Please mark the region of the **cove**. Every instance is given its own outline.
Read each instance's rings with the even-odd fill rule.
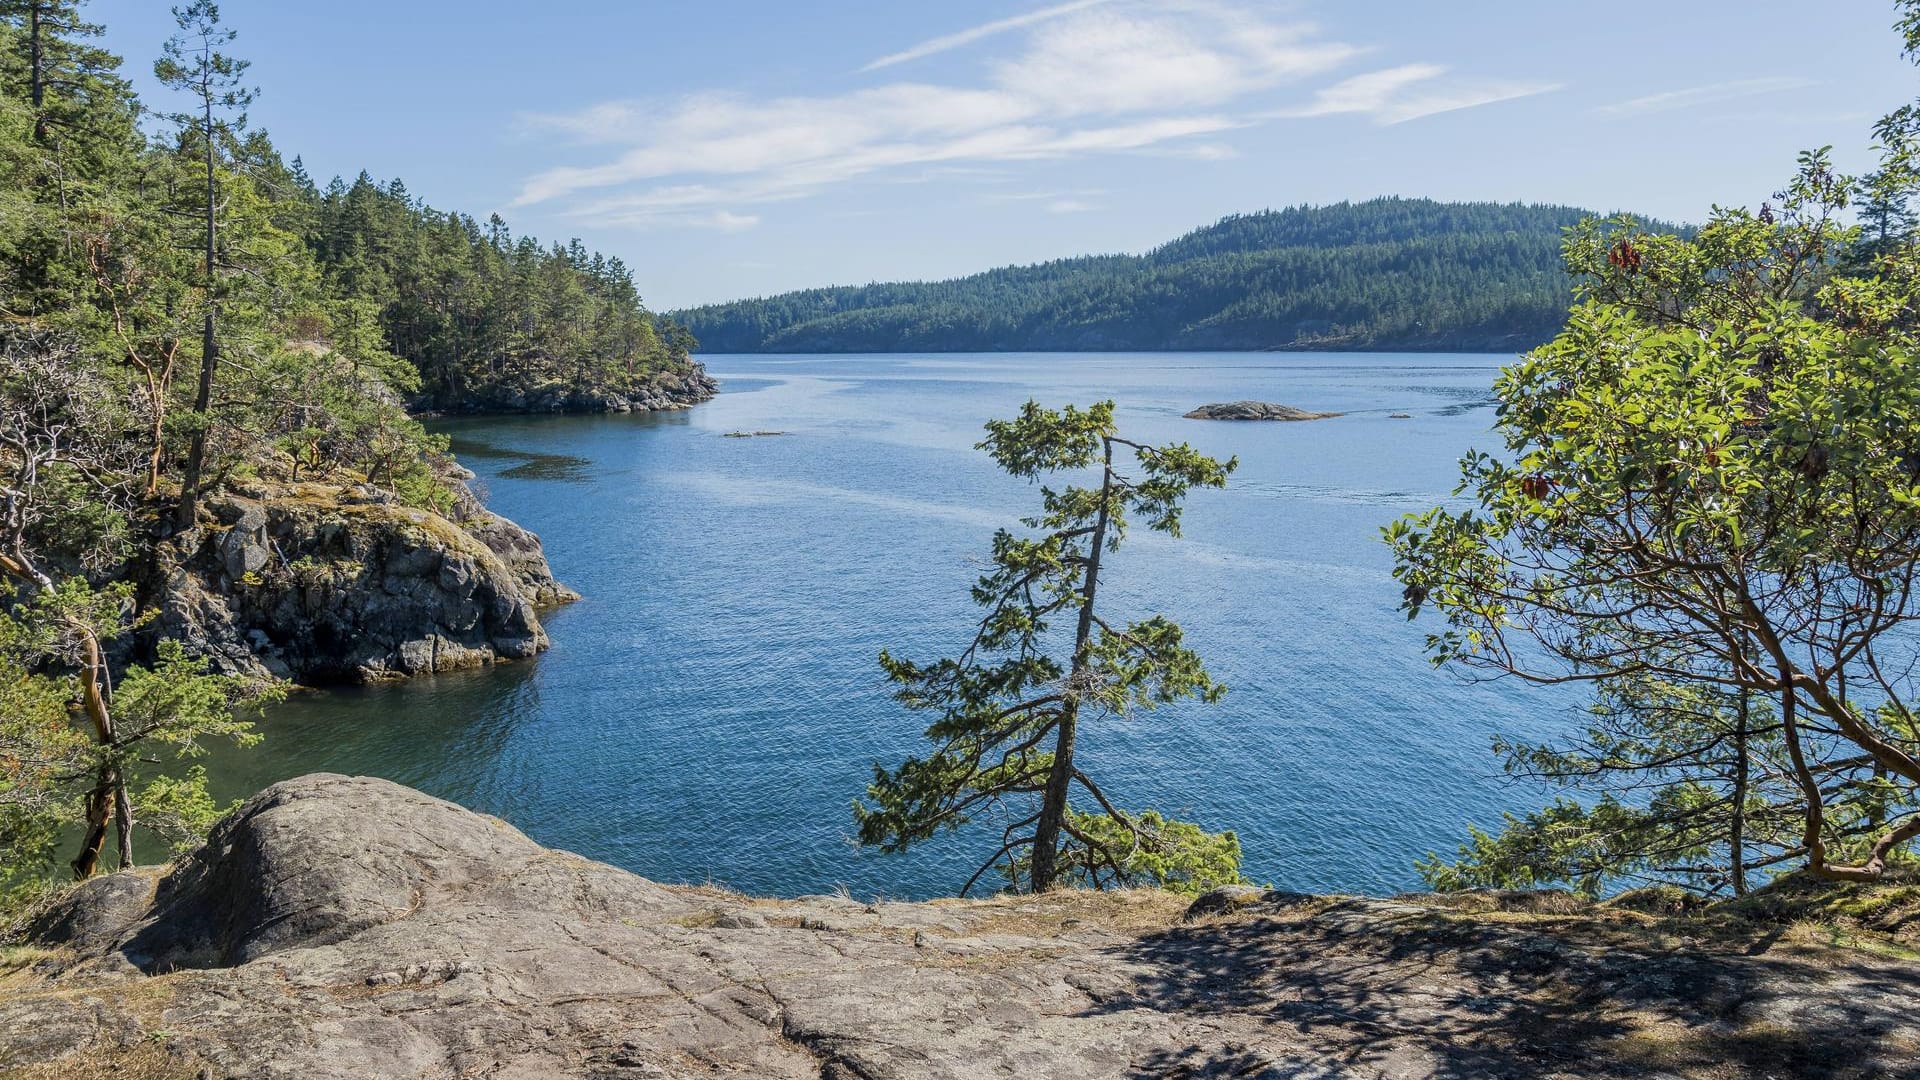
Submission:
[[[1249,878],[1293,889],[1385,894],[1418,886],[1411,862],[1536,797],[1502,778],[1487,745],[1494,734],[1540,739],[1577,722],[1577,695],[1504,683],[1471,683],[1427,664],[1421,646],[1430,625],[1405,621],[1378,528],[1401,513],[1451,500],[1458,457],[1472,445],[1492,450],[1490,392],[1504,355],[1161,353],[703,357],[723,393],[691,411],[639,415],[465,418],[440,422],[494,509],[542,535],[556,575],[586,598],[545,616],[554,649],[536,661],[382,687],[302,695],[272,712],[253,751],[218,754],[209,767],[227,798],[312,770],[382,776],[508,819],[536,839],[664,881],[710,881],[757,894],[796,895],[843,887],[857,896],[929,897],[957,889],[993,828],[961,833],[899,857],[854,848],[848,809],[878,761],[891,763],[919,749],[922,721],[894,704],[873,660],[881,648],[929,659],[961,642],[975,613],[967,595],[993,531],[1034,510],[1039,494],[974,451],[983,423],[1035,398],[1050,405],[1115,398],[1123,434],[1150,441],[1180,440],[1242,462],[1226,491],[1195,494],[1178,542],[1137,530],[1106,578],[1118,614],[1161,612],[1178,621],[1229,693],[1218,706],[1180,705],[1089,725],[1080,748],[1115,799],[1239,831]],[[1243,398],[1345,415],[1307,423],[1185,420],[1196,405]],[[740,431],[783,431],[778,437],[727,438]]]

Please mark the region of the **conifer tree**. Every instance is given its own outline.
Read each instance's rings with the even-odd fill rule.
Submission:
[[[249,63],[217,51],[234,40],[237,32],[221,27],[218,6],[210,0],[197,0],[173,11],[179,31],[165,44],[162,58],[155,64],[155,75],[165,87],[192,95],[197,108],[165,115],[181,130],[183,150],[196,145],[201,152],[204,166],[202,202],[204,311],[198,387],[194,402],[194,421],[175,521],[177,529],[194,525],[204,472],[212,393],[218,367],[218,322],[220,302],[220,268],[218,250],[221,205],[216,166],[224,148],[236,145],[246,125],[245,110],[254,98],[254,91],[242,85]]]
[[[1239,844],[1233,833],[1210,833],[1150,810],[1123,811],[1077,761],[1084,723],[1189,697],[1215,702],[1225,689],[1212,681],[1176,624],[1160,615],[1129,623],[1118,622],[1101,601],[1103,558],[1121,547],[1130,514],[1144,518],[1148,528],[1178,537],[1184,497],[1195,487],[1223,487],[1237,461],[1219,462],[1183,445],[1152,446],[1122,438],[1111,401],[1053,411],[1029,401],[1016,419],[991,421],[981,446],[1011,475],[1028,479],[1093,470],[1096,484],[1041,489],[1042,512],[1026,521],[1027,535],[1001,529],[992,540],[992,567],[973,588],[973,600],[987,610],[959,655],[921,664],[883,652],[879,660],[904,706],[937,716],[925,732],[935,749],[892,770],[877,767],[866,801],[854,806],[862,842],[893,853],[984,816],[999,816],[1000,842],[960,892],[997,865],[1013,888],[1042,892],[1070,882],[1092,885],[1147,883],[1194,890],[1238,880]],[[1055,644],[1057,622],[1072,628],[1064,647]],[[1076,790],[1098,807],[1086,811],[1073,803]]]
[[[80,850],[70,864],[76,879],[96,870],[111,824],[121,868],[132,864],[135,819],[149,817],[191,835],[215,816],[204,773],[191,769],[151,776],[138,788],[139,774],[163,762],[154,752],[169,745],[178,757],[198,754],[203,738],[252,739],[249,725],[234,714],[242,702],[271,700],[274,689],[205,673],[205,663],[191,659],[177,642],[161,643],[157,665],[131,668],[116,686],[104,646],[125,627],[133,590],[127,581],[97,589],[81,575],[57,575],[59,560],[96,568],[125,556],[137,445],[119,437],[119,403],[110,385],[88,369],[70,343],[47,333],[0,333],[0,670],[26,682],[0,695],[24,708],[23,714],[0,722],[0,744],[11,741],[23,752],[0,751],[0,839],[11,837],[2,883],[20,857],[37,855],[58,836],[45,827],[51,800],[70,793],[82,802]],[[56,714],[47,703],[76,701],[90,739],[74,734],[62,707]],[[43,670],[50,663],[74,670],[72,691]]]

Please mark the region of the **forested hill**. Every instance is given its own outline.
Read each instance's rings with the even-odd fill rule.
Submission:
[[[422,406],[448,411],[593,411],[683,404],[708,396],[712,387],[688,355],[692,342],[684,329],[647,311],[623,260],[588,251],[579,240],[546,246],[531,237],[515,237],[497,214],[482,223],[468,214],[441,212],[412,197],[400,180],[379,184],[363,171],[351,185],[337,178],[323,190],[315,187],[296,158],[285,186],[294,194],[285,210],[336,292],[378,303],[387,346],[419,369]]]
[[[1560,260],[1561,231],[1592,213],[1572,207],[1384,198],[1231,216],[1141,255],[1092,256],[1000,269],[950,281],[894,283],[814,289],[675,312],[708,352],[793,352],[1239,349],[1408,349],[1514,351],[1542,343],[1558,331],[1572,295]]]
[[[263,360],[300,386],[275,386],[269,401],[337,389],[288,358],[288,346],[352,360],[369,371],[369,349],[396,360],[379,378],[412,408],[446,411],[600,411],[674,407],[709,397],[714,385],[688,356],[691,339],[644,307],[628,266],[572,243],[545,243],[511,233],[503,220],[434,209],[394,181],[379,183],[366,174],[317,186],[295,157],[289,164],[265,133],[246,126],[245,60],[228,57],[220,93],[204,92],[204,74],[169,53],[155,69],[163,88],[156,102],[140,102],[77,0],[0,1],[0,317],[7,332],[51,333],[101,359],[104,370],[135,368],[154,408],[178,421],[196,394],[208,307],[217,312],[210,401],[232,401],[262,386]],[[222,443],[231,430],[272,423],[238,412],[214,419]],[[368,388],[355,386],[324,411],[337,418],[353,411]],[[202,2],[182,9],[209,27],[219,27],[217,6]]]

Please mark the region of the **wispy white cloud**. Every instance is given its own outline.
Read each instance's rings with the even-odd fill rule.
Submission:
[[[943,181],[953,181],[985,185],[1007,183],[1017,179],[1016,173],[1004,167],[962,166],[933,166],[909,171],[898,172],[879,179],[895,184],[916,184]]]
[[[1347,43],[1319,40],[1312,24],[1273,25],[1231,8],[1207,3],[1167,3],[1105,10],[1038,28],[1020,55],[991,65],[992,83],[1000,90],[1060,116],[1218,106],[1250,93],[1330,71],[1363,51]]]
[[[1613,116],[1658,113],[1766,94],[1807,88],[1818,84],[1818,80],[1802,77],[1778,76],[1726,81],[1648,95],[1597,108],[1596,113]]]
[[[1354,76],[1317,92],[1309,104],[1276,111],[1276,117],[1301,118],[1354,114],[1366,115],[1381,124],[1397,124],[1427,116],[1540,94],[1559,89],[1559,83],[1470,80],[1435,86],[1434,82],[1447,74],[1448,68],[1430,63],[1415,63]]]
[[[907,49],[876,59],[859,70],[864,73],[908,62],[955,49],[1009,31],[1022,28],[1110,2],[1112,0],[1074,0],[1066,3],[987,23],[954,33],[929,39]]]
[[[1018,32],[1019,43],[979,62],[977,78],[958,86],[899,80],[836,94],[761,98],[710,92],[665,101],[601,103],[566,114],[523,116],[527,128],[587,147],[607,147],[600,160],[551,168],[526,179],[514,205],[560,203],[562,214],[604,225],[688,224],[716,228],[748,228],[759,219],[743,209],[812,195],[837,184],[868,177],[907,180],[973,170],[1006,170],[1015,162],[1141,152],[1221,161],[1237,152],[1221,136],[1278,118],[1356,113],[1386,124],[1542,91],[1545,85],[1454,79],[1436,65],[1414,64],[1348,79],[1322,89],[1304,106],[1274,111],[1270,98],[1330,74],[1369,50],[1325,37],[1311,23],[1278,21],[1235,0],[1075,0],[937,38],[875,61],[867,70],[885,68],[993,36]]]
[[[1216,162],[1233,160],[1241,156],[1241,152],[1233,145],[1217,142],[1189,142],[1176,145],[1142,149],[1139,153],[1151,156],[1183,159],[1195,161]]]
[[[1080,188],[1069,190],[1047,190],[1010,192],[991,194],[982,197],[981,201],[990,204],[1016,203],[1021,204],[1037,204],[1039,208],[1050,214],[1068,214],[1092,211],[1100,207],[1094,200],[1109,193],[1105,188]]]
[[[989,194],[983,197],[983,201],[992,203],[1011,202],[1040,202],[1072,198],[1080,198],[1104,195],[1108,193],[1105,188],[1082,188],[1068,191],[1052,190],[1011,192]]]
[[[687,219],[687,223],[719,230],[723,232],[739,232],[756,227],[761,219],[756,215],[737,214],[726,210],[717,210],[709,214],[693,216]]]

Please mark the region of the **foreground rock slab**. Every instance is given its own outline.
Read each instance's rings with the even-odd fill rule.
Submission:
[[[764,901],[709,889],[668,887],[534,843],[505,823],[384,781],[317,774],[269,787],[221,824],[205,848],[169,871],[130,871],[89,882],[43,919],[0,980],[0,1070],[17,1077],[644,1077],[895,1078],[1920,1076],[1920,965],[1856,952],[1675,937],[1617,917],[1457,911],[1427,901],[1356,900],[1243,890],[1213,898],[1189,919],[1184,900],[1155,891],[922,903],[863,903],[840,896]]]
[[[1185,414],[1185,418],[1219,420],[1250,421],[1303,421],[1333,418],[1344,414],[1333,412],[1314,412],[1274,403],[1246,400],[1203,405]]]

